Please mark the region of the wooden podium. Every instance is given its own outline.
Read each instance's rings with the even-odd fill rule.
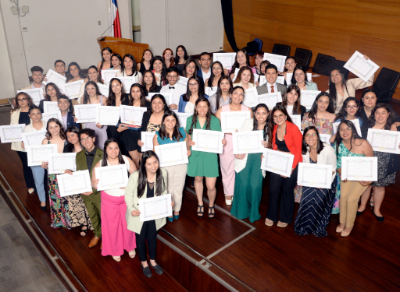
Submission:
[[[105,37],[100,40],[98,40],[101,50],[106,47],[108,47],[114,52],[112,53],[117,53],[121,55],[122,59],[123,58],[125,54],[132,54],[134,57],[137,63],[141,62],[143,51],[150,48],[148,44],[136,43],[129,39],[110,37]]]

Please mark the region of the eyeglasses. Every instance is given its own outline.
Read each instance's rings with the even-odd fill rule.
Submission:
[[[79,139],[81,140],[81,142],[89,141],[93,138],[92,137],[86,137],[88,138],[83,138]]]
[[[350,109],[355,109],[359,107],[355,105],[356,106],[349,106],[349,105],[345,108]]]
[[[178,76],[176,75],[168,75],[167,77],[174,79],[178,78]]]
[[[27,99],[28,98],[24,98],[20,99],[17,99],[17,101],[26,101]]]

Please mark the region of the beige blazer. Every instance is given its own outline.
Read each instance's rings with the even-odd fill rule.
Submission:
[[[137,192],[138,184],[138,180],[139,170],[130,175],[129,179],[128,184],[125,189],[125,200],[127,207],[126,218],[127,224],[127,228],[135,233],[140,234],[144,222],[140,222],[140,216],[132,216],[131,212],[134,210],[139,210],[139,200]],[[155,219],[156,229],[157,231],[166,224],[166,218]],[[162,193],[162,195],[167,194],[167,172],[165,169],[161,169],[162,175],[165,182],[165,188]],[[141,199],[147,198],[147,185],[144,192],[144,193]],[[154,185],[154,189],[156,189],[156,182]],[[157,178],[155,177],[155,183]]]
[[[17,125],[19,124],[20,110],[19,108],[11,113],[11,118],[10,125]],[[11,145],[11,149],[15,151],[20,151],[24,152],[25,151],[22,147],[20,140],[19,142],[12,142]]]
[[[323,143],[324,147],[324,148],[317,156],[317,164],[319,164],[332,165],[333,167],[332,181],[332,183],[336,175],[337,162],[336,153],[333,147],[326,143]],[[307,153],[302,155],[303,157],[303,163],[310,163],[309,159],[309,151],[307,151]]]

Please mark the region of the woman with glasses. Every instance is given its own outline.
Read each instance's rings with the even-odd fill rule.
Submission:
[[[211,73],[210,78],[206,79],[205,84],[205,91],[207,87],[211,89],[212,90],[216,88],[217,88],[219,81],[221,77],[225,76],[224,73],[222,64],[218,61],[217,61],[213,63],[211,69],[212,69]]]
[[[178,108],[178,112],[187,113],[192,113],[193,115],[195,108],[195,104],[198,98],[201,97],[209,98],[207,94],[206,96],[203,91],[203,87],[201,85],[200,80],[196,75],[195,77],[191,77],[188,81],[187,86],[187,91],[185,94],[181,95]]]

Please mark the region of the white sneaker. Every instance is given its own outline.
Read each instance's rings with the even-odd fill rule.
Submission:
[[[232,200],[229,200],[225,198],[226,205],[230,206],[231,204],[232,206]]]

